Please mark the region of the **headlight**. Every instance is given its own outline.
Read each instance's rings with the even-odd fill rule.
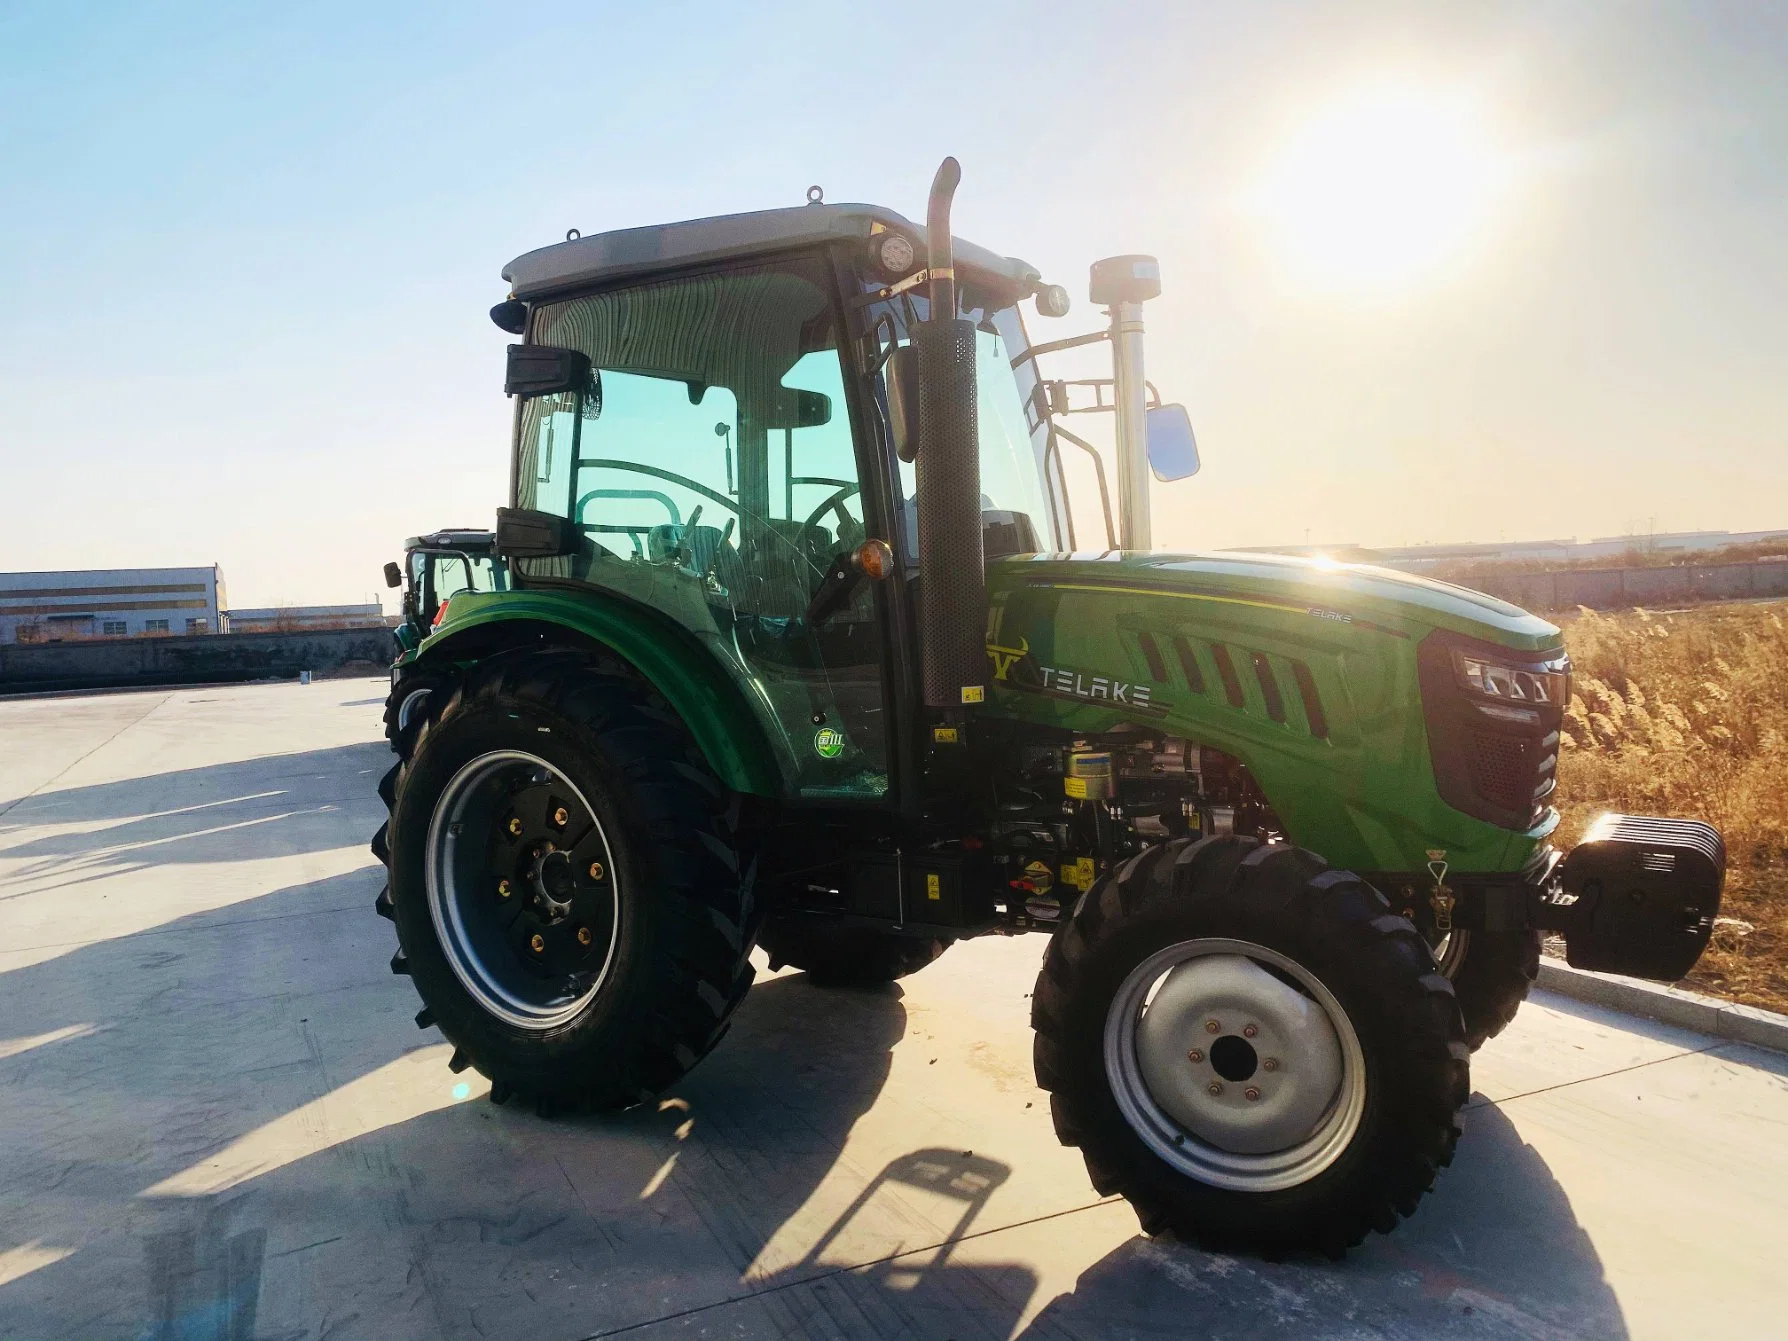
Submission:
[[[1516,665],[1485,658],[1454,648],[1452,654],[1456,678],[1461,688],[1482,701],[1476,705],[1486,715],[1514,722],[1539,722],[1541,707],[1561,709],[1569,702],[1571,669],[1568,657],[1561,656],[1544,662]]]

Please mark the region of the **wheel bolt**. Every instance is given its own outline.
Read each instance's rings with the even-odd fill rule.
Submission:
[[[1212,1081],[1207,1086],[1207,1093],[1213,1096],[1219,1096],[1223,1091],[1223,1085],[1217,1081]]]
[[[1204,1062],[1204,1054],[1202,1050],[1194,1049],[1187,1053],[1189,1062],[1196,1064]]]
[[[568,811],[563,807],[558,807],[553,813],[553,821],[556,826],[560,827],[564,827],[568,821]]]
[[[577,939],[581,945],[588,946],[592,943],[593,937],[591,930],[587,927],[579,927],[577,931]]]
[[[1271,1072],[1276,1071],[1279,1067],[1279,1063],[1278,1059],[1271,1057],[1263,1059],[1262,1066],[1265,1071]]]
[[[499,896],[506,899],[511,895],[512,891],[511,882],[507,879],[503,879],[498,882],[497,889]]]
[[[1258,1033],[1258,1029],[1256,1025],[1252,1024],[1247,1024],[1243,1030],[1243,1036],[1247,1038],[1254,1038]]]
[[[545,947],[545,942],[543,936],[536,932],[530,939],[530,947],[537,954],[543,952]]]
[[[1206,1021],[1205,1028],[1207,1033],[1216,1034],[1221,1031],[1221,1025],[1219,1021],[1215,1019],[1210,1019]]]
[[[603,867],[599,861],[594,861],[590,864],[589,871],[589,875],[592,880],[601,880],[603,877]]]
[[[519,836],[523,829],[523,823],[519,817],[512,817],[508,822],[507,828],[509,833],[513,836]]]
[[[1260,1089],[1251,1086],[1244,1090],[1245,1098],[1251,1101],[1257,1101],[1260,1097]]]

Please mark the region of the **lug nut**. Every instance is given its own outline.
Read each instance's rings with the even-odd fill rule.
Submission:
[[[587,927],[579,927],[577,931],[577,939],[581,945],[588,946],[592,943],[593,937],[591,930]]]
[[[553,815],[553,823],[559,827],[564,827],[568,821],[568,810],[562,806],[554,810]]]
[[[603,867],[599,861],[594,861],[590,864],[589,871],[589,875],[592,880],[601,880],[603,877]]]
[[[523,829],[523,823],[519,817],[512,817],[508,822],[507,828],[509,833],[513,836],[519,836]]]
[[[1219,1096],[1223,1091],[1223,1085],[1217,1081],[1212,1081],[1207,1086],[1207,1093],[1213,1096]]]
[[[543,952],[545,947],[545,942],[543,936],[536,932],[530,939],[530,948],[537,954]]]
[[[512,892],[511,882],[507,879],[503,879],[498,882],[497,891],[501,898],[509,898]]]
[[[1219,1021],[1215,1019],[1208,1019],[1205,1024],[1205,1029],[1207,1033],[1216,1034],[1221,1031],[1221,1026]]]
[[[1244,1090],[1245,1098],[1251,1101],[1257,1101],[1260,1097],[1260,1089],[1250,1086]]]
[[[1242,1031],[1245,1038],[1254,1038],[1258,1033],[1258,1029],[1256,1025],[1252,1024],[1247,1024]]]
[[[1277,1070],[1279,1066],[1278,1059],[1271,1057],[1263,1059],[1262,1066],[1265,1071],[1272,1072]]]
[[[1203,1050],[1193,1049],[1187,1053],[1189,1062],[1196,1064],[1203,1062],[1204,1058]]]

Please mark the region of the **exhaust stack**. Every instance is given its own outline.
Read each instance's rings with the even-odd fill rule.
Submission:
[[[962,174],[957,159],[946,157],[933,180],[927,212],[928,319],[914,331],[920,377],[918,404],[919,440],[916,467],[916,506],[919,536],[921,650],[925,700],[931,709],[958,709],[984,701],[987,670],[985,647],[987,608],[982,530],[974,324],[958,317],[949,211]]]

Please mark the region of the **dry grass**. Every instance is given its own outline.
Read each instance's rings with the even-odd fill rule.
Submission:
[[[1703,818],[1721,830],[1728,849],[1728,874],[1720,922],[1713,943],[1687,981],[1689,986],[1745,1003],[1788,1012],[1788,604],[1708,606],[1685,612],[1602,614],[1585,611],[1566,623],[1566,641],[1575,666],[1574,696],[1567,713],[1559,782],[1564,838],[1573,841],[1587,821],[1603,810]]]

